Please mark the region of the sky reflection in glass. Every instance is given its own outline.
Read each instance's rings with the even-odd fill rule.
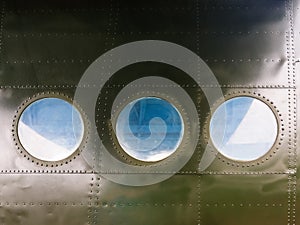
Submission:
[[[121,112],[118,117],[116,127],[116,133],[119,143],[127,154],[139,160],[144,161],[152,162],[161,160],[169,156],[176,151],[182,139],[184,129],[184,125],[181,116],[175,107],[171,104],[163,99],[152,97],[146,97],[134,101],[128,104]]]
[[[34,102],[24,110],[19,120],[18,127],[18,136],[23,147],[33,156],[41,160],[50,161],[56,161],[64,159],[73,154],[79,146],[83,138],[84,128],[83,122],[80,114],[77,109],[68,102],[64,100],[56,98],[44,98]]]
[[[278,127],[276,118],[272,110],[263,102],[257,99],[249,97],[237,97],[229,100],[220,105],[213,115],[210,124],[210,134],[212,142],[221,154],[231,159],[241,161],[249,161],[257,159],[266,154],[272,147],[277,137]]]

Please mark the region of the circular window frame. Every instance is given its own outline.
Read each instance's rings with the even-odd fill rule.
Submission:
[[[114,125],[113,123],[114,131],[115,131],[114,134],[116,137],[118,145],[119,145],[126,154],[132,158],[136,159],[138,161],[145,163],[156,163],[164,160],[172,156],[177,151],[183,140],[183,139],[185,132],[185,124],[184,120],[180,111],[175,105],[176,104],[180,104],[177,102],[172,98],[168,100],[165,98],[158,97],[156,96],[147,96],[145,97],[138,98],[130,102],[124,106],[124,104],[120,109],[114,119]],[[135,157],[129,153],[124,149],[120,143],[117,133],[117,128],[116,128],[118,121],[119,116],[128,105],[136,101],[138,101],[144,99],[148,99],[146,98],[158,99],[164,101],[170,105],[178,113],[180,120],[182,124],[182,128],[180,132],[181,134],[180,138],[179,139],[176,144],[176,148],[174,149],[172,149],[171,153],[164,157],[158,160],[152,160],[146,161],[148,160],[139,159],[136,157]]]
[[[244,91],[238,91],[232,92],[225,94],[223,100],[218,100],[214,105],[211,112],[207,116],[207,118],[203,127],[204,131],[203,132],[203,137],[204,141],[212,151],[216,154],[216,158],[223,163],[236,167],[252,167],[257,166],[263,164],[271,159],[279,150],[282,144],[283,140],[284,133],[280,132],[284,130],[283,119],[280,112],[274,103],[269,99],[262,94],[257,91],[255,92],[242,90]],[[218,149],[213,142],[211,138],[210,131],[210,126],[211,120],[214,114],[219,107],[224,103],[232,99],[239,97],[248,97],[256,99],[267,105],[272,112],[276,120],[277,127],[276,131],[277,131],[276,137],[272,146],[266,153],[256,159],[252,160],[235,160],[222,154]]]
[[[112,113],[111,121],[111,125],[114,131],[110,135],[115,142],[114,149],[117,153],[120,158],[123,159],[122,161],[131,165],[140,166],[154,166],[158,164],[163,164],[170,160],[174,160],[181,154],[183,154],[184,147],[187,141],[187,137],[186,136],[190,128],[188,124],[189,124],[188,118],[185,111],[180,103],[173,98],[163,93],[156,91],[146,91],[144,92],[137,92],[117,103],[117,108]],[[118,140],[116,133],[116,128],[117,120],[120,114],[125,107],[132,102],[144,98],[149,98],[147,97],[161,99],[169,103],[176,109],[180,116],[183,123],[183,127],[182,136],[177,148],[171,154],[164,158],[156,161],[146,161],[138,159],[128,154],[121,146]]]
[[[12,135],[13,141],[17,150],[19,154],[32,163],[38,166],[46,167],[50,168],[62,166],[70,163],[78,157],[85,148],[87,144],[88,137],[90,132],[88,118],[87,116],[80,106],[69,96],[60,92],[53,92],[50,91],[46,92],[41,92],[34,95],[25,99],[17,109],[13,119],[12,128]],[[66,101],[73,106],[77,110],[81,117],[83,125],[83,132],[82,139],[78,147],[66,158],[54,161],[49,161],[40,159],[30,154],[30,153],[22,144],[19,137],[18,130],[19,122],[21,117],[23,113],[31,104],[35,102],[44,99],[48,98],[54,98]]]
[[[97,131],[103,145],[107,152],[102,154],[108,154],[116,160],[121,167],[124,174],[124,168],[127,168],[126,172],[135,173],[139,168],[146,173],[161,173],[172,174],[182,169],[191,160],[192,156],[199,158],[204,153],[198,147],[200,143],[199,136],[201,131],[200,126],[200,119],[199,108],[195,103],[195,101],[199,102],[200,93],[198,88],[194,87],[189,87],[185,85],[180,85],[167,78],[159,76],[143,76],[130,82],[126,86],[121,86],[120,90],[113,95],[112,99],[107,99],[107,95],[112,96],[108,90],[116,86],[109,86],[100,99],[98,97],[95,118],[97,126]],[[155,97],[160,98],[172,104],[180,114],[183,120],[184,124],[183,138],[176,151],[165,159],[154,162],[146,162],[138,160],[128,155],[119,144],[115,132],[117,117],[124,107],[131,102],[144,97]],[[114,164],[105,165],[102,163],[108,163],[103,161],[100,154],[94,152],[93,156],[98,157],[101,164],[101,168],[106,168],[108,172],[114,171],[118,171]],[[193,88],[197,93],[196,100],[192,98],[186,88]]]

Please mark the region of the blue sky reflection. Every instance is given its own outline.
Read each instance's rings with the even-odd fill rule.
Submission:
[[[124,150],[126,152],[131,156],[139,160],[146,161],[156,161],[164,159],[176,151],[182,139],[184,126],[181,116],[175,107],[171,104],[163,99],[152,97],[146,97],[134,101],[128,104],[121,112],[118,117],[116,127],[116,133],[119,143]]]
[[[20,118],[18,126],[18,134],[22,145],[31,155],[42,160],[51,161],[55,161],[63,159],[71,155],[79,146],[83,136],[84,128],[82,119],[80,113],[68,102],[64,100],[56,98],[44,98],[34,102],[25,109]]]

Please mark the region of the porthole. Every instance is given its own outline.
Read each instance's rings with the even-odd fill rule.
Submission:
[[[50,97],[48,98],[43,98],[35,101],[26,107],[20,115],[17,125],[17,133],[20,143],[27,152],[32,156],[40,160],[52,162],[65,159],[71,156],[79,147],[82,141],[84,133],[84,126],[82,118],[78,110],[73,105],[66,101],[58,98]]]
[[[184,131],[184,125],[183,120],[178,110],[169,102],[163,99],[155,97],[142,97],[144,98],[136,99],[124,107],[118,116],[116,124],[116,136],[120,145],[125,152],[132,157],[138,160],[148,162],[154,162],[162,160],[170,156],[176,151],[182,140]]]
[[[253,161],[265,155],[273,146],[276,140],[278,132],[278,126],[276,116],[270,107],[263,102],[255,98],[246,96],[242,96],[240,97],[236,97],[228,100],[219,106],[213,114],[210,123],[210,136],[213,143],[217,150],[224,156],[232,160],[239,161]]]

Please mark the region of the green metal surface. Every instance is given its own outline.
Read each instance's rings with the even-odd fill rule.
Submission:
[[[1,0],[0,7],[0,173],[0,225],[33,225],[37,224],[78,225],[96,224],[107,225],[231,225],[237,224],[278,225],[300,225],[300,178],[299,139],[298,106],[300,63],[300,0],[271,0],[249,1],[245,0],[129,1],[112,0],[108,1],[35,1]],[[155,164],[147,164],[133,160],[128,160],[114,137],[112,125],[115,119],[112,108],[115,98],[126,87],[131,96],[122,96],[124,100],[146,95],[163,96],[174,100],[177,108],[188,111],[187,115],[192,115],[192,108],[186,107],[190,102],[176,96],[178,88],[189,96],[198,116],[194,118],[182,118],[190,123],[187,130],[192,134],[184,136],[187,148],[181,148],[178,158],[193,146],[188,138],[192,136],[196,146],[190,159],[179,171],[159,169],[146,175],[151,178],[164,174],[171,176],[166,180],[146,186],[122,185],[109,180],[107,174],[121,179],[134,178],[136,171],[104,169],[103,145],[113,157],[123,163],[135,163],[142,168],[160,168],[161,164],[176,162],[176,157]],[[96,119],[84,114],[84,119],[87,135],[81,148],[70,158],[57,162],[45,162],[30,156],[18,141],[16,130],[17,120],[25,106],[36,99],[49,96],[73,99],[78,88],[88,93],[95,90],[100,94],[95,108]],[[275,113],[278,124],[278,136],[272,149],[263,157],[251,162],[239,162],[228,159],[217,153],[209,138],[209,124],[213,111],[225,100],[237,96],[249,96],[257,98],[266,103]],[[187,48],[200,57],[211,70],[220,85],[202,86],[183,71],[162,62],[137,63],[122,69],[103,86],[97,86],[94,82],[78,85],[87,68],[104,53],[123,44],[143,40],[159,40],[171,42]],[[143,75],[164,77],[173,81],[172,86],[159,83],[125,86]],[[204,93],[218,88],[222,90],[225,99],[215,99],[211,109]],[[88,110],[89,98],[80,106],[83,113]],[[205,170],[200,169],[200,161],[206,162]],[[118,62],[107,62],[108,67]]]

